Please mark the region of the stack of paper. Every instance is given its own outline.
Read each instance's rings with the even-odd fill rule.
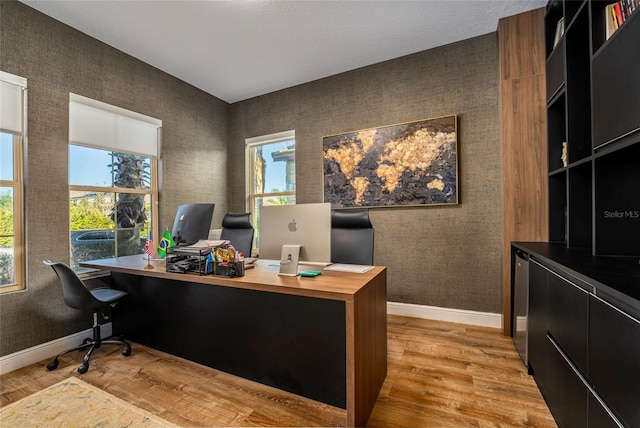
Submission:
[[[345,272],[358,273],[364,273],[374,268],[372,266],[366,265],[344,264],[337,263],[325,268],[325,270],[329,270]]]

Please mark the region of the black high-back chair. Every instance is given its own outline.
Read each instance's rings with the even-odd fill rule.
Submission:
[[[251,213],[227,213],[224,217],[222,223],[222,229],[220,239],[230,241],[232,245],[246,257],[251,257],[251,253],[254,233],[254,229],[250,221]]]
[[[89,348],[83,359],[83,364],[76,370],[81,374],[86,373],[89,367],[89,360],[94,350],[105,344],[114,344],[126,346],[121,355],[127,356],[131,355],[131,347],[125,340],[102,340],[100,332],[100,319],[107,320],[107,316],[99,311],[106,306],[113,306],[129,293],[111,288],[101,288],[89,289],[85,285],[70,267],[62,263],[45,260],[45,264],[51,266],[59,278],[62,287],[64,302],[70,307],[80,310],[91,310],[93,314],[93,337],[84,339],[81,345],[72,348],[58,354],[47,366],[48,371],[55,370],[58,366],[60,356],[73,351]]]
[[[374,237],[374,230],[369,218],[369,213],[368,209],[346,209],[344,210],[332,210],[331,217],[331,261],[335,263],[345,263],[352,264],[373,265]]]

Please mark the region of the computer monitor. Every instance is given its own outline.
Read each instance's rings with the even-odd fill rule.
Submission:
[[[300,245],[299,263],[310,262],[329,264],[331,257],[331,203],[311,203],[307,204],[265,206],[261,207],[259,231],[260,235],[259,244],[259,255],[261,259],[268,259],[279,260],[281,256],[282,245]]]
[[[215,204],[211,203],[195,203],[180,205],[177,211],[172,230],[172,237],[176,245],[188,245],[193,244],[199,241],[208,239],[209,231],[211,227],[212,218]]]

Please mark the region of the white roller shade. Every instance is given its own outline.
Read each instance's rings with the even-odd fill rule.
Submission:
[[[21,134],[23,129],[23,116],[24,112],[23,103],[23,89],[26,89],[27,85],[26,79],[6,72],[0,72],[0,128],[4,131]]]
[[[70,94],[69,125],[69,133],[70,143],[91,147],[157,157],[159,152],[158,144],[162,121],[154,118],[74,94]]]

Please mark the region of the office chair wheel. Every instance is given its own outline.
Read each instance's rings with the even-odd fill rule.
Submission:
[[[57,358],[56,358],[46,366],[47,370],[50,371],[55,370],[58,366],[59,362]]]
[[[126,357],[131,355],[131,347],[129,347],[125,348],[122,352],[122,355]]]
[[[83,364],[77,369],[78,373],[83,374],[87,372],[89,367],[89,365],[87,364]]]

